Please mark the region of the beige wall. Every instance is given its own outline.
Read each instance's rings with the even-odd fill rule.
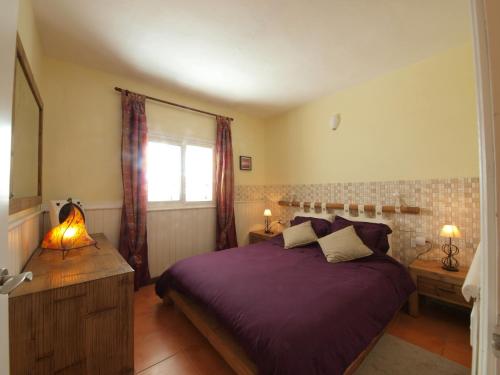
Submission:
[[[42,74],[43,57],[42,46],[36,26],[31,0],[19,0],[18,25],[17,32],[20,37],[36,82],[39,89],[41,92],[43,89],[43,72]]]
[[[235,184],[261,184],[265,183],[264,154],[265,129],[261,121],[246,115],[223,107],[210,105],[188,97],[154,87],[123,77],[61,61],[46,58],[44,62],[44,77],[48,83],[45,92],[44,152],[43,193],[44,201],[69,197],[77,197],[87,202],[121,201],[122,196],[120,156],[121,138],[121,114],[120,95],[113,89],[116,86],[234,117],[233,128],[233,147],[235,162]],[[215,120],[211,117],[184,111],[164,105],[148,101],[147,106],[148,123],[152,132],[164,131],[173,136],[184,136],[215,140]],[[251,173],[240,171],[237,164],[239,155],[253,155],[254,169]]]
[[[29,0],[21,0],[18,30],[38,81],[45,104],[43,179],[44,201],[72,196],[91,202],[121,201],[120,140],[120,96],[112,88],[118,86],[235,117],[233,132],[236,184],[246,185],[380,181],[478,176],[478,159],[473,66],[471,45],[467,44],[451,49],[426,60],[308,103],[271,119],[262,120],[190,97],[139,82],[128,78],[41,56],[41,49]],[[174,136],[213,139],[215,135],[214,119],[151,102],[147,103],[148,124],[152,132],[162,131]],[[239,154],[254,157],[254,172],[241,172],[237,166]],[[331,131],[329,122],[333,113],[341,113],[342,120],[338,131]]]
[[[269,157],[274,161],[268,169],[267,184],[279,184],[380,181],[439,178],[466,176],[478,176],[478,155],[472,49],[468,44],[444,52],[429,59],[299,107],[287,113],[268,120],[267,144]],[[332,131],[329,124],[330,118],[336,112],[343,116],[338,130]]]

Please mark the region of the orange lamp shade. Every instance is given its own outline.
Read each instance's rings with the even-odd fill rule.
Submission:
[[[64,250],[62,251],[93,245],[97,242],[91,238],[87,232],[83,215],[80,210],[73,205],[69,214],[65,220],[60,224],[52,228],[45,236],[42,242],[41,247],[45,249]]]

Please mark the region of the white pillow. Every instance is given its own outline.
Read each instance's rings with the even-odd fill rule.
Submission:
[[[333,222],[334,215],[326,213],[303,212],[300,211],[294,213],[293,218],[298,217],[296,216],[307,217],[318,218],[327,220],[331,222]]]
[[[348,261],[368,256],[374,253],[368,248],[357,235],[352,225],[320,238],[318,241],[323,252],[328,262],[335,263],[344,261]]]
[[[295,247],[312,243],[317,241],[317,237],[311,225],[311,221],[306,221],[306,222],[287,228],[283,231],[284,247],[285,249],[289,249]]]

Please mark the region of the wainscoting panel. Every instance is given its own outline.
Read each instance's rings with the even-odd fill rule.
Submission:
[[[264,218],[263,214],[265,207],[265,203],[262,199],[261,201],[237,201],[235,204],[235,213],[237,233],[239,247],[249,243],[249,233],[250,231],[264,228]]]
[[[177,261],[193,255],[215,250],[215,237],[216,215],[214,207],[205,207],[203,208],[152,210],[148,212],[148,228],[149,262],[151,277],[157,277],[167,268]],[[118,247],[121,212],[119,205],[111,204],[107,207],[102,206],[97,209],[88,203],[85,211],[87,228],[89,233],[104,233],[114,247]],[[248,231],[263,228],[263,222],[264,200],[259,201],[241,202],[235,202],[235,212],[238,241],[240,246],[248,244]],[[44,213],[44,233],[50,229],[50,222],[48,213]]]
[[[157,211],[152,211],[148,213],[148,230],[149,260],[150,272],[152,277],[159,276],[167,268],[179,260],[187,257],[205,252],[212,251],[215,249],[215,208],[197,208],[192,209]]]
[[[87,209],[85,212],[87,229],[89,233],[104,233],[108,239],[115,248],[118,248],[121,217],[121,208],[106,208],[104,209]]]
[[[14,221],[9,226],[8,239],[9,259],[8,270],[13,274],[20,272],[34,251],[39,245],[41,241],[41,235],[42,227],[41,223],[42,215],[42,211],[39,209],[26,215],[25,216]]]

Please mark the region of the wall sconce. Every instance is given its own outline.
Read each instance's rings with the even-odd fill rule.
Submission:
[[[338,113],[333,115],[330,121],[332,130],[337,130],[338,126],[339,126],[341,121],[341,117],[340,113]]]
[[[442,244],[442,250],[447,256],[442,259],[442,268],[448,271],[457,272],[459,264],[458,260],[453,257],[459,254],[459,249],[457,246],[452,244],[452,238],[457,238],[461,237],[460,231],[458,229],[455,225],[444,225],[439,233],[441,237],[449,238],[449,243]]]
[[[83,213],[78,206],[77,206],[69,199],[68,201],[71,206],[71,210],[65,220],[60,224],[52,228],[45,236],[40,247],[44,249],[58,250],[62,251],[63,259],[69,250],[97,244],[96,241],[91,238],[87,232],[85,225],[85,221]]]

